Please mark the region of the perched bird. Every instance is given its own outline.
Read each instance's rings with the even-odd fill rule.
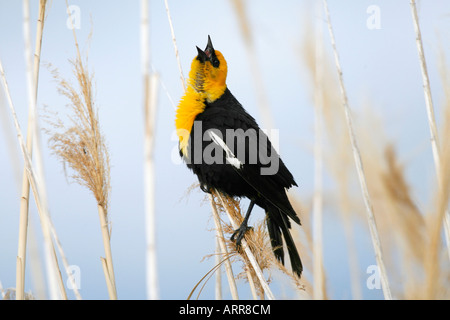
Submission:
[[[267,136],[260,128],[253,117],[249,115],[227,87],[227,63],[221,52],[214,49],[209,35],[208,43],[204,52],[197,47],[198,54],[192,63],[186,92],[178,106],[175,123],[179,140],[180,153],[187,165],[198,177],[201,188],[204,192],[210,193],[215,189],[231,197],[247,197],[250,203],[243,222],[230,239],[235,240],[238,248],[248,228],[248,220],[255,204],[265,210],[267,227],[275,257],[284,264],[283,238],[288,251],[293,272],[300,277],[303,269],[301,260],[289,230],[291,226],[291,220],[300,225],[300,220],[288,199],[286,189],[297,185],[293,177],[273,147]]]

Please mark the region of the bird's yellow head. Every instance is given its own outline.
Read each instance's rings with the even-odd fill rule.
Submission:
[[[186,157],[188,156],[187,150],[190,133],[194,122],[197,115],[203,112],[206,107],[205,102],[213,102],[222,96],[226,89],[227,64],[221,52],[214,50],[210,37],[208,37],[208,43],[204,52],[197,47],[198,55],[193,60],[191,64],[191,69],[189,73],[188,87],[177,108],[175,124],[180,143],[179,148]]]
[[[188,157],[188,152],[187,150],[190,133],[194,122],[197,115],[205,110],[205,102],[206,98],[203,91],[204,81],[204,74],[205,62],[207,58],[206,54],[198,48],[198,56],[194,58],[191,64],[191,68],[189,75],[188,86],[184,95],[181,99],[176,112],[175,124],[180,143],[179,146],[185,157]]]
[[[212,102],[218,99],[224,93],[226,88],[227,68],[227,63],[223,55],[220,51],[214,49],[211,40],[208,35],[208,43],[206,48],[204,52],[207,58],[204,64],[204,77],[203,90],[206,98],[208,102]]]
[[[189,75],[189,89],[193,89],[198,94],[209,102],[212,102],[218,99],[224,92],[226,88],[227,68],[227,63],[221,52],[217,50],[214,50],[210,37],[208,35],[208,43],[206,49],[203,51],[197,47],[198,55],[193,60],[191,64],[191,69]]]

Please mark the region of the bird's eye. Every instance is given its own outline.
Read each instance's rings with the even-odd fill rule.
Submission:
[[[218,59],[216,58],[214,59],[213,59],[212,63],[213,67],[217,68],[218,66],[219,68],[220,63]]]

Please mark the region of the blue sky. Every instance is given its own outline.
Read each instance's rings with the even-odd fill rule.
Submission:
[[[145,255],[143,169],[143,118],[139,31],[140,1],[77,1],[68,3],[80,7],[80,29],[75,30],[83,52],[88,52],[90,69],[94,74],[96,97],[101,126],[110,150],[112,188],[110,210],[112,225],[112,246],[119,299],[145,299]],[[401,158],[408,161],[407,173],[420,206],[427,206],[433,181],[433,169],[420,72],[409,1],[345,1],[329,0],[329,7],[351,107],[358,111],[365,100],[370,100],[392,140],[396,142]],[[161,299],[185,299],[198,280],[215,264],[202,258],[214,251],[215,242],[209,204],[204,199],[204,194],[196,190],[187,195],[187,190],[197,179],[184,165],[173,164],[170,156],[177,143],[173,139],[175,106],[183,94],[163,0],[150,2],[150,24],[151,62],[161,79],[158,104],[155,152],[158,271]],[[313,156],[312,151],[314,118],[309,80],[300,52],[308,17],[320,23],[312,1],[265,1],[248,0],[246,5],[255,45],[255,59],[260,67],[262,80],[272,113],[275,127],[280,129],[280,153],[299,184],[295,192],[305,203],[310,203],[313,189]],[[231,1],[191,1],[169,0],[183,71],[186,78],[197,47],[203,48],[210,34],[215,48],[221,50],[228,62],[228,87],[249,112],[260,122],[261,117],[245,44]],[[57,231],[70,263],[79,266],[81,271],[81,296],[86,299],[108,298],[99,257],[103,254],[98,217],[94,199],[88,191],[74,183],[68,183],[63,167],[48,149],[43,135],[43,147],[49,207]],[[7,142],[15,139],[11,119],[4,103],[1,110],[0,152],[0,280],[5,288],[15,287],[15,257],[17,253],[18,209],[22,162],[18,147],[9,150]],[[59,95],[46,63],[50,63],[66,78],[72,78],[70,60],[76,53],[71,30],[66,27],[67,17],[64,1],[51,1],[45,23],[39,84],[38,108],[47,107],[64,115],[67,101]],[[0,6],[0,53],[22,129],[26,129],[27,103],[21,1],[1,1]],[[449,58],[450,3],[444,0],[431,2],[418,1],[418,9],[435,104],[443,99],[436,58],[440,46]],[[325,224],[325,261],[330,297],[338,299],[351,298],[344,236],[341,223],[336,216],[328,215]],[[357,232],[363,277],[367,266],[375,263],[370,241],[363,222]],[[380,29],[370,30],[367,26],[367,9],[371,4],[380,8]],[[42,239],[34,202],[30,214],[38,245]],[[362,278],[363,298],[375,299],[382,298],[381,290],[367,290]],[[37,3],[31,2],[32,35],[34,40]],[[201,298],[214,298],[212,281],[204,290]],[[330,52],[329,37],[324,24],[325,49]],[[32,288],[31,273],[28,267],[26,289]],[[241,283],[243,295],[250,297],[245,285]],[[263,218],[260,211],[252,219]]]

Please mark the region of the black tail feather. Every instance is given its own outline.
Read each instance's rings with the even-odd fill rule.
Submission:
[[[271,216],[272,215],[267,214],[266,222],[270,238],[271,244],[275,256],[284,266],[284,256],[283,243],[281,231],[277,224],[276,223]]]
[[[295,274],[300,277],[303,269],[301,259],[297,250],[293,239],[289,231],[290,225],[287,215],[283,214],[280,209],[269,204],[266,210],[267,220],[267,225],[271,242],[275,257],[284,265],[284,256],[282,236],[283,234],[284,241],[287,247],[292,269]]]

